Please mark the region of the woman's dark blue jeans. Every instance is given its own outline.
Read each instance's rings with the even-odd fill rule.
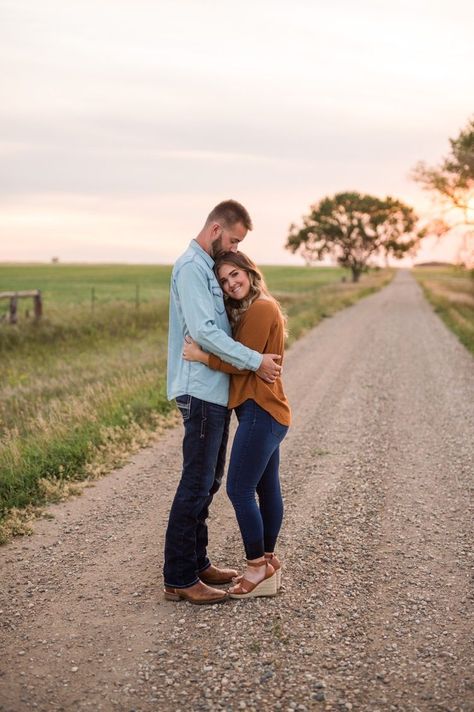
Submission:
[[[235,409],[239,424],[233,443],[227,479],[227,493],[234,507],[244,544],[247,559],[254,559],[263,556],[264,552],[273,552],[281,526],[283,515],[283,505],[279,477],[279,447],[289,428],[281,424],[253,400],[247,400]],[[256,493],[258,497],[258,505],[256,499]]]
[[[184,427],[182,476],[171,508],[165,542],[164,580],[165,585],[176,588],[186,588],[200,581],[198,574],[210,566],[210,561],[207,555],[208,535],[207,523],[208,511],[214,495],[219,488],[223,478],[230,417],[230,412],[226,407],[214,404],[188,395],[177,397],[176,401],[182,415]]]

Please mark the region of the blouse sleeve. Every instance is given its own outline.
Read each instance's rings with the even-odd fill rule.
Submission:
[[[246,375],[251,372],[247,369],[240,370],[234,367],[230,364],[225,362],[221,359],[213,354],[209,354],[209,367],[214,370],[218,370],[228,374],[235,375]]]
[[[238,340],[243,344],[251,349],[265,354],[267,344],[271,329],[275,322],[275,305],[270,300],[258,300],[251,305],[245,315],[245,320],[242,324],[239,334]],[[249,370],[240,370],[225,362],[213,354],[210,354],[209,361],[209,367],[232,375],[247,375]]]

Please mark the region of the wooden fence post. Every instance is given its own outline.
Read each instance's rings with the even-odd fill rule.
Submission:
[[[34,315],[35,321],[39,321],[41,319],[42,313],[42,299],[41,292],[39,289],[34,297]]]
[[[16,294],[10,298],[9,320],[10,324],[16,324],[17,322],[17,306],[18,302]]]
[[[24,298],[33,298],[34,304],[34,311],[35,321],[39,321],[42,315],[42,299],[40,290],[22,290],[20,291],[10,291],[0,292],[0,300],[7,299],[9,300],[9,307],[8,322],[11,324],[18,324],[18,300]],[[26,312],[26,318],[29,318],[29,309]]]

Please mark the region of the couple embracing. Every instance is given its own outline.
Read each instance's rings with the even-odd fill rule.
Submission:
[[[175,399],[182,415],[184,427],[182,475],[171,508],[165,541],[164,592],[166,600],[185,600],[197,604],[219,603],[229,597],[238,599],[274,595],[280,587],[281,564],[274,551],[283,516],[283,506],[279,478],[279,446],[289,428],[291,415],[280,377],[285,335],[285,319],[276,300],[269,293],[259,270],[249,258],[237,250],[253,224],[247,211],[239,202],[229,200],[221,203],[212,210],[200,232],[174,266],[171,281],[168,359],[168,399]],[[232,446],[227,477],[227,492],[234,508],[243,541],[247,563],[243,572],[219,568],[212,564],[207,553],[208,538],[207,521],[210,504],[223,479],[231,410],[236,412],[238,426]],[[214,586],[232,584],[227,591]]]

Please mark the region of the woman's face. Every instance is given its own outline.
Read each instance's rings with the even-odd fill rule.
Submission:
[[[238,300],[242,300],[249,294],[250,288],[250,282],[248,274],[246,271],[234,265],[225,263],[219,268],[218,273],[219,281],[224,293],[233,299]]]

